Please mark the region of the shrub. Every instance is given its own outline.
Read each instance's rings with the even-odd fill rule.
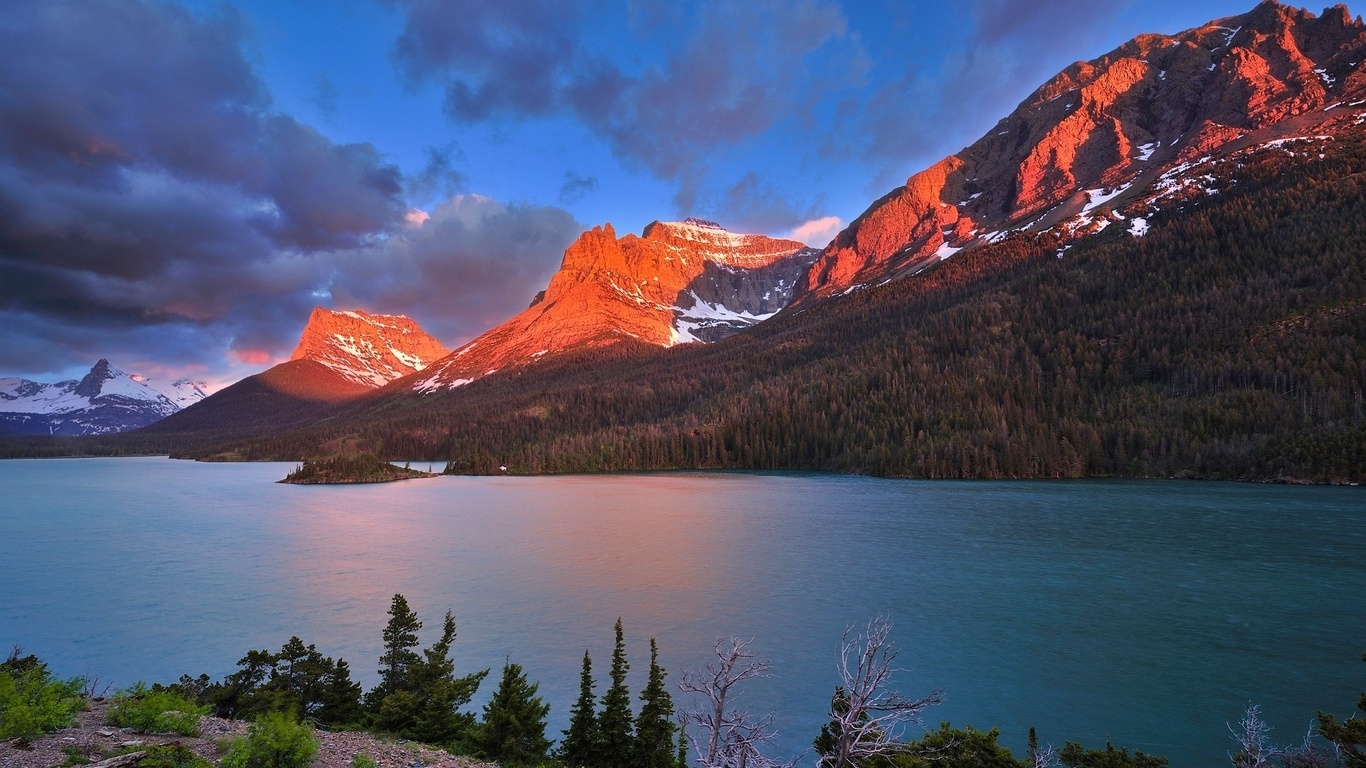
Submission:
[[[146,749],[146,755],[137,762],[137,768],[213,768],[212,763],[195,753],[183,744],[175,743],[150,747]]]
[[[311,728],[295,721],[288,713],[272,712],[259,717],[250,727],[246,736],[236,741],[221,762],[222,768],[307,768],[318,748],[318,742]]]
[[[363,753],[356,753],[351,762],[351,768],[378,768],[378,765],[374,759]]]
[[[85,698],[80,694],[85,682],[81,677],[66,681],[57,680],[48,672],[46,665],[33,656],[20,657],[16,648],[8,659],[0,665],[0,739],[18,738],[22,740],[29,740],[48,732],[67,727],[74,722],[78,713],[85,708]]]
[[[172,690],[161,688],[148,689],[141,681],[130,688],[117,694],[113,705],[106,715],[107,722],[115,726],[131,728],[138,733],[156,733],[171,732],[188,736],[197,736],[199,720],[208,712],[208,708],[199,705]]]

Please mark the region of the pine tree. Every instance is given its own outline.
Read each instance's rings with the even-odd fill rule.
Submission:
[[[642,705],[635,724],[635,754],[634,765],[638,768],[675,768],[676,752],[673,737],[677,727],[673,720],[674,709],[671,696],[665,685],[666,672],[657,662],[657,641],[651,637],[650,644],[651,659],[647,685],[640,695]]]
[[[633,751],[632,716],[630,705],[630,693],[625,681],[629,667],[625,651],[622,621],[619,617],[615,625],[615,645],[610,676],[612,681],[602,700],[602,711],[598,719],[600,739],[599,744],[598,764],[604,768],[632,768]]]
[[[449,610],[443,619],[443,634],[437,642],[423,652],[423,660],[412,669],[412,681],[417,705],[411,726],[400,730],[404,735],[419,741],[435,744],[448,744],[458,739],[473,722],[473,715],[459,712],[459,708],[467,704],[488,672],[484,670],[459,678],[454,676],[454,663],[449,657],[450,648],[457,631],[453,616]]]
[[[373,711],[378,711],[383,702],[389,695],[409,688],[409,674],[412,667],[421,661],[420,656],[412,650],[419,642],[417,633],[422,625],[402,594],[395,593],[389,612],[390,618],[382,634],[384,651],[380,658],[380,684],[367,695],[367,703]]]
[[[338,658],[335,665],[327,674],[316,718],[320,724],[330,728],[359,725],[363,718],[363,712],[361,706],[361,685],[351,680],[348,663],[342,658]]]
[[[529,684],[520,665],[506,662],[499,687],[485,707],[483,721],[471,731],[470,741],[481,758],[497,762],[504,766],[522,766],[537,765],[545,759],[550,743],[545,737],[546,719],[550,708],[537,694],[538,684]]]
[[[564,738],[558,751],[559,759],[572,768],[594,765],[596,761],[596,753],[598,738],[598,724],[595,714],[595,696],[593,691],[594,683],[591,672],[591,657],[586,649],[581,674],[580,692],[577,702],[571,707],[569,728],[563,732]]]

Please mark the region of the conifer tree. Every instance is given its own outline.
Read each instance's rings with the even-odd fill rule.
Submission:
[[[593,691],[594,683],[591,671],[591,660],[589,652],[585,650],[581,675],[579,698],[571,708],[569,728],[563,732],[564,738],[558,751],[558,756],[561,761],[572,768],[577,768],[595,765],[598,737],[598,724],[595,713],[596,698]]]
[[[376,712],[384,699],[391,694],[408,688],[410,669],[422,659],[413,650],[419,642],[417,633],[422,625],[417,616],[409,607],[404,595],[394,594],[389,612],[390,618],[382,634],[384,651],[380,658],[380,684],[367,695],[367,702]]]
[[[361,707],[361,685],[351,680],[348,662],[343,658],[338,658],[335,665],[326,676],[319,707],[316,718],[319,723],[330,728],[359,725],[363,718],[363,711]]]
[[[629,667],[626,657],[622,622],[619,617],[615,625],[615,645],[610,676],[612,681],[602,700],[603,708],[598,720],[600,738],[599,743],[598,765],[604,768],[632,768],[633,753],[632,716],[630,705],[630,693],[625,681]]]
[[[412,668],[413,689],[416,696],[416,709],[411,727],[405,730],[404,734],[416,740],[434,744],[448,744],[459,738],[465,729],[472,725],[474,719],[471,714],[459,712],[459,708],[467,704],[488,672],[484,670],[457,678],[454,674],[454,664],[449,655],[451,644],[457,632],[452,612],[447,611],[443,621],[443,635],[433,646],[423,651],[423,661]]]
[[[651,660],[647,684],[640,697],[642,704],[635,725],[635,754],[634,765],[638,768],[675,768],[676,752],[673,736],[677,727],[673,720],[674,709],[671,696],[665,685],[666,671],[658,664],[656,639],[651,638],[650,643]]]
[[[551,742],[545,737],[546,719],[550,708],[537,694],[538,684],[529,684],[520,665],[508,661],[505,665],[499,687],[485,706],[483,721],[471,731],[470,742],[482,758],[498,762],[504,766],[524,766],[539,765],[545,758]]]
[[[457,678],[449,654],[456,632],[453,615],[448,611],[444,617],[442,634],[439,640],[419,654],[412,650],[418,645],[416,632],[422,625],[401,594],[395,596],[390,612],[391,620],[384,631],[385,653],[381,657],[381,683],[367,695],[366,701],[377,728],[400,736],[435,744],[448,744],[458,740],[475,719],[471,714],[458,711],[471,699],[488,670]]]

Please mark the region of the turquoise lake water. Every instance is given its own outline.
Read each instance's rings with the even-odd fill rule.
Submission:
[[[779,712],[781,754],[801,753],[820,730],[835,682],[835,650],[844,627],[883,612],[894,617],[903,667],[895,687],[912,696],[943,687],[947,700],[926,719],[1002,729],[1002,741],[1019,753],[1031,724],[1045,743],[1119,744],[1170,757],[1175,768],[1227,765],[1228,728],[1248,702],[1260,703],[1277,742],[1298,742],[1317,710],[1348,716],[1366,685],[1366,496],[1362,489],[1158,481],[1002,482],[897,481],[814,475],[702,473],[523,478],[441,478],[373,486],[288,486],[275,484],[291,464],[209,464],[145,458],[0,462],[0,643],[37,653],[60,675],[93,675],[117,687],[204,672],[219,678],[250,648],[278,649],[292,633],[347,661],[366,687],[373,685],[389,599],[400,591],[425,622],[424,643],[430,641],[448,607],[459,624],[453,655],[461,672],[520,662],[550,704],[553,735],[566,726],[584,649],[591,651],[602,693],[617,616],[625,624],[633,694],[643,687],[651,635],[671,678],[706,661],[717,636],[740,636],[771,661],[773,677],[758,682],[743,696],[752,710]]]

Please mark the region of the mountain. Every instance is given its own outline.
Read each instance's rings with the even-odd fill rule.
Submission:
[[[450,351],[407,316],[330,310],[319,307],[313,310],[290,360],[238,382],[144,431],[143,435],[191,435],[196,436],[260,434],[301,426],[334,413],[338,408],[366,396],[387,383],[426,368],[433,361],[445,356]]]
[[[750,234],[733,234],[711,221],[690,218],[682,222],[652,222],[637,236],[630,233],[619,239],[610,223],[583,233],[565,252],[559,270],[526,310],[455,351],[414,381],[414,388],[423,392],[465,384],[495,371],[524,365],[574,350],[591,349],[627,341],[662,347],[719,340],[774,315],[790,302],[793,288],[818,253],[800,242]]]
[[[682,248],[736,242],[699,221],[650,226],[639,238],[596,228],[570,247],[552,285],[528,311],[424,370],[299,426],[254,439],[222,439],[178,451],[181,455],[293,460],[322,446],[348,446],[409,459],[450,460],[453,471],[532,473],[694,468],[791,469],[919,477],[1193,477],[1296,482],[1366,482],[1366,98],[1357,68],[1366,58],[1362,25],[1337,8],[1318,16],[1266,2],[1245,14],[1172,36],[1146,35],[1050,80],[984,138],[875,202],[825,249],[797,284],[788,307],[749,329],[706,344],[677,344],[690,328],[680,296],[711,300],[698,282],[714,263]],[[483,375],[517,365],[516,376]]]
[[[205,397],[204,385],[185,379],[167,383],[137,375],[130,375],[112,367],[106,359],[100,359],[82,379],[48,384],[16,378],[0,378],[0,434],[47,435],[102,435],[128,431],[156,422]]]
[[[874,203],[831,242],[797,288],[799,297],[827,296],[912,273],[959,252],[1003,239],[1011,233],[1060,227],[1068,234],[1085,235],[1121,218],[1109,213],[1137,203],[1131,217],[1143,218],[1185,189],[1199,189],[1210,163],[1239,150],[1269,142],[1330,135],[1360,119],[1366,97],[1366,28],[1339,4],[1318,16],[1268,0],[1246,14],[1219,20],[1175,35],[1145,34],[1092,61],[1075,63],[1041,86],[976,143],[920,172]]]
[[[449,354],[450,350],[420,328],[413,320],[401,315],[372,314],[361,311],[333,311],[318,307],[313,311],[290,360],[312,360],[332,370],[351,382],[373,388],[423,369],[435,361]]]

